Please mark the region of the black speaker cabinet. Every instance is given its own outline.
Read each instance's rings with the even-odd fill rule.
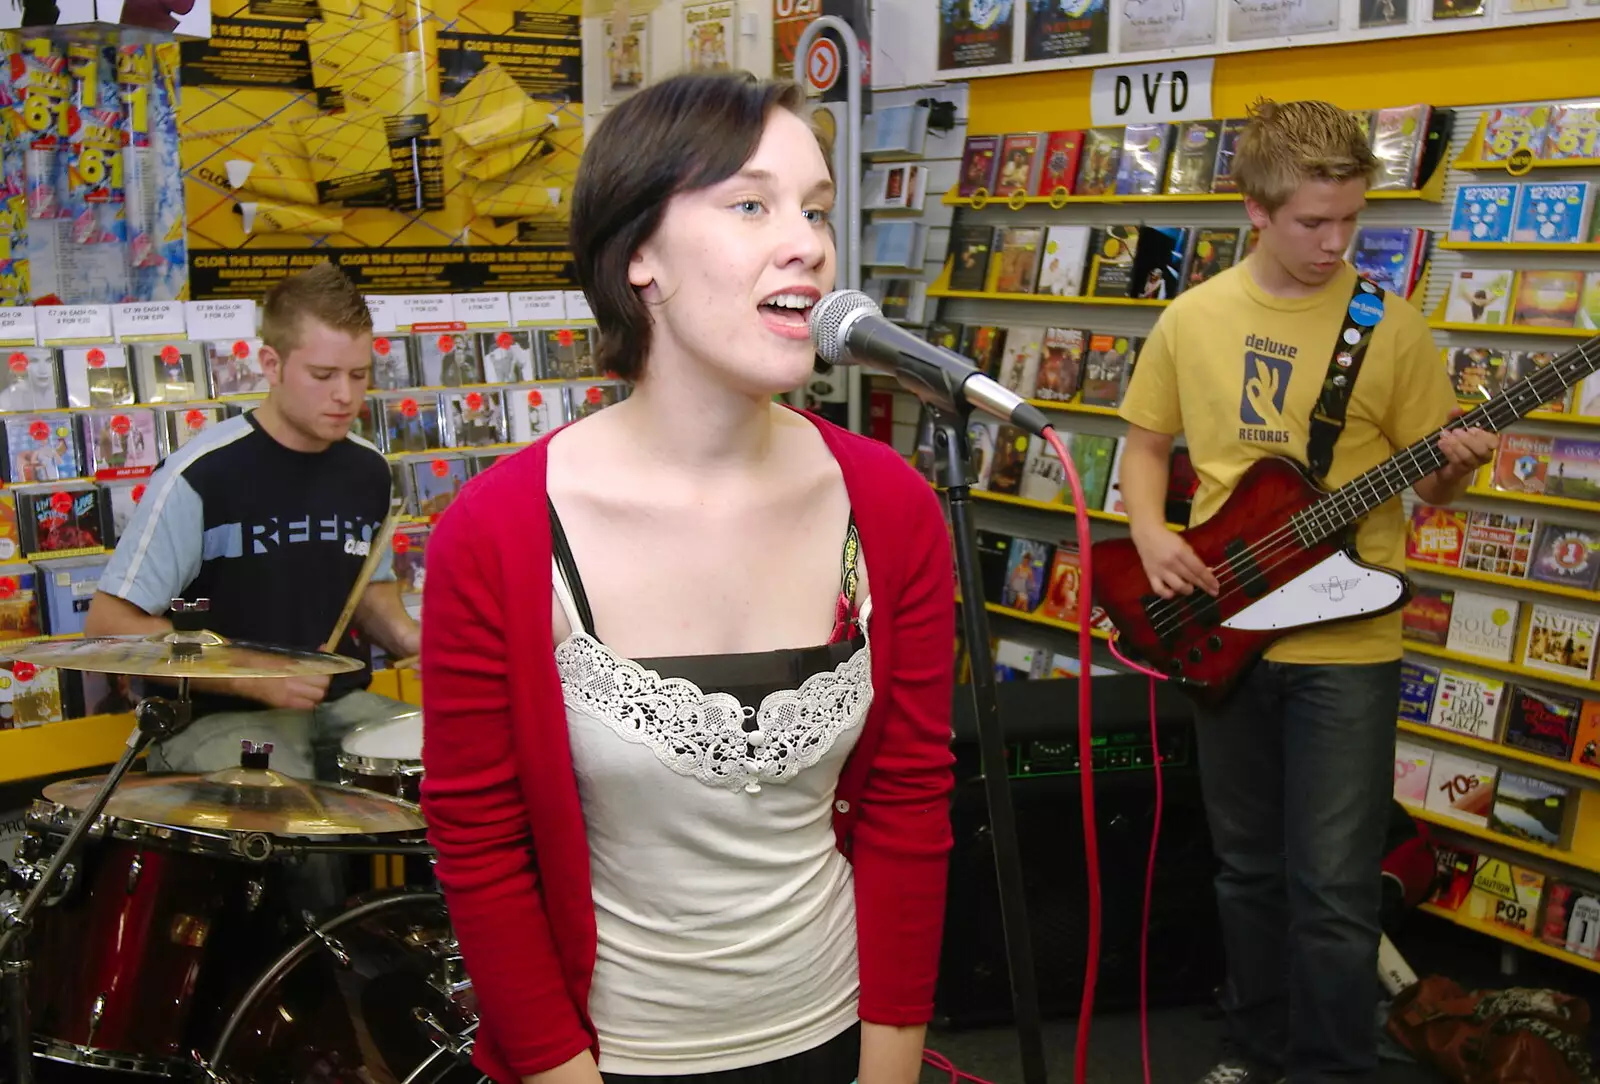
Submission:
[[[1081,1001],[1088,932],[1088,904],[1079,780],[1075,681],[1002,683],[999,688],[1041,1011],[1046,1016],[1076,1016]],[[1095,1008],[1113,1010],[1137,1006],[1140,918],[1155,791],[1144,678],[1096,678],[1093,765],[1101,876],[1102,926]],[[1214,864],[1200,792],[1190,711],[1180,694],[1162,692],[1157,708],[1165,803],[1149,933],[1149,993],[1152,1006],[1208,1002],[1223,975],[1212,882]],[[1013,1016],[989,819],[967,688],[956,695],[957,784],[951,812],[955,834],[935,1020],[944,1027],[967,1027],[1009,1022]]]

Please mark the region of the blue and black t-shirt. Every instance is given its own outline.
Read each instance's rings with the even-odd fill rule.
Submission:
[[[374,446],[352,435],[315,454],[291,450],[273,439],[249,412],[203,432],[170,457],[155,472],[98,584],[99,589],[155,615],[166,613],[173,598],[209,598],[204,627],[227,638],[308,650],[318,650],[335,624],[389,508],[392,480],[387,460]],[[370,648],[347,630],[336,651],[366,664],[362,670],[332,677],[327,698],[332,700],[370,683]],[[196,695],[194,714],[263,707],[254,701]],[[391,555],[385,554],[372,582],[393,580]]]

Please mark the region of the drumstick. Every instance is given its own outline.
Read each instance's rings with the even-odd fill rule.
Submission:
[[[372,540],[362,568],[332,632],[321,650],[329,653],[334,652],[356,610],[367,587],[389,545],[396,526],[400,501],[393,501],[388,515]]]

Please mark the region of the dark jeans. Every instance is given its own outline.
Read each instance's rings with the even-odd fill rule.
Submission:
[[[822,1045],[777,1061],[741,1069],[681,1076],[627,1076],[607,1073],[602,1076],[606,1084],[852,1084],[857,1080],[860,1052],[860,1025],[855,1025]]]
[[[1219,707],[1197,711],[1198,749],[1205,804],[1220,870],[1215,885],[1229,974],[1224,997],[1229,1039],[1238,1050],[1285,1071],[1290,1084],[1361,1081],[1376,1072],[1377,947],[1380,939],[1381,867],[1391,798],[1400,662],[1358,665],[1299,665],[1261,661]]]

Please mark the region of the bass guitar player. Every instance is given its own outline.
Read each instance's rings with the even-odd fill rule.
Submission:
[[[1464,417],[1424,318],[1409,302],[1363,281],[1344,259],[1379,164],[1354,116],[1326,102],[1257,102],[1237,146],[1234,171],[1259,244],[1243,262],[1173,300],[1141,351],[1119,413],[1130,424],[1120,476],[1132,539],[1095,547],[1095,595],[1131,648],[1197,690],[1198,750],[1206,809],[1220,868],[1216,886],[1227,963],[1225,1048],[1202,1084],[1355,1084],[1376,1072],[1380,871],[1390,797],[1399,689],[1405,524],[1399,493],[1408,485],[1432,505],[1455,501],[1498,445],[1495,432]],[[1189,531],[1176,533],[1163,520],[1170,451],[1181,433],[1200,481]],[[1316,497],[1341,494],[1337,508]]]

